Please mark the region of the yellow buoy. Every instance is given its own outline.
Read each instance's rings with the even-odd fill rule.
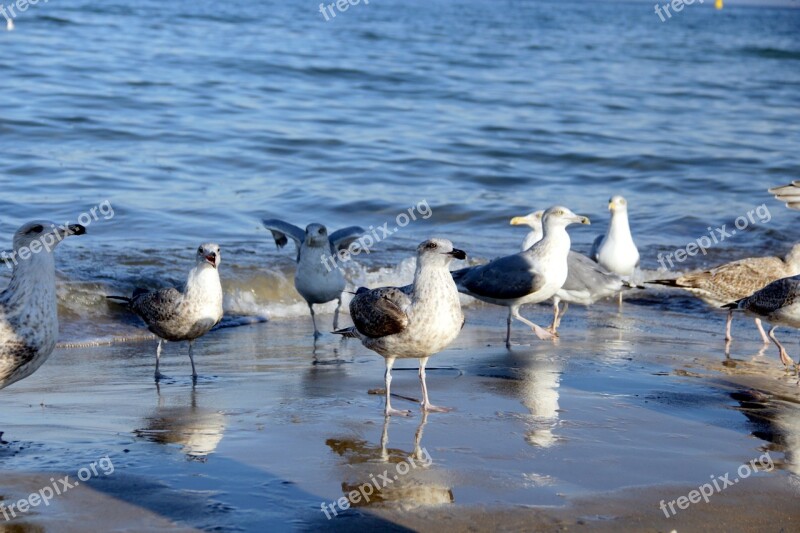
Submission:
[[[719,10],[723,9],[723,0],[715,0],[715,7],[718,11]]]

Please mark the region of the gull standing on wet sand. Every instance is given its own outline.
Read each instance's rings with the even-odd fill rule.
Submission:
[[[626,279],[630,280],[639,266],[640,258],[638,250],[633,240],[629,225],[627,200],[621,196],[617,195],[610,199],[608,208],[611,213],[611,220],[606,234],[596,238],[594,242],[589,256],[606,269]],[[619,292],[619,302],[622,303],[622,293]]]
[[[193,341],[202,336],[219,323],[223,316],[223,295],[218,270],[221,259],[219,245],[211,243],[204,243],[197,249],[195,267],[190,271],[183,291],[171,287],[150,291],[143,289],[136,289],[131,297],[110,296],[106,298],[126,302],[129,309],[142,318],[152,333],[159,337],[156,355],[155,381],[163,377],[159,370],[162,345],[163,341],[188,341],[193,380],[196,380],[197,376],[193,355]]]
[[[682,276],[676,279],[665,279],[649,281],[648,283],[680,288],[689,292],[714,308],[719,308],[748,296],[763,288],[768,284],[779,279],[800,274],[800,244],[795,244],[784,259],[775,256],[747,258],[721,265],[711,269]],[[727,344],[731,342],[731,325],[734,309],[729,309],[727,318],[725,339]],[[756,316],[755,323],[765,344],[770,342],[762,327],[760,318]],[[773,328],[768,336],[774,340]]]
[[[566,281],[553,297],[554,315],[553,321],[548,331],[555,334],[562,318],[566,312],[570,303],[588,306],[604,298],[611,297],[624,290],[635,287],[619,276],[607,270],[597,263],[584,255],[571,250],[568,255],[568,272]],[[532,230],[527,235],[520,250],[525,251],[543,237],[542,219],[544,212],[540,210],[527,215],[511,218],[510,225],[528,225]],[[559,307],[562,300],[564,304],[563,310]]]
[[[465,268],[452,273],[459,291],[485,302],[508,307],[506,346],[510,349],[511,318],[515,318],[529,326],[540,340],[553,339],[556,335],[519,315],[520,305],[543,302],[553,297],[564,284],[568,273],[568,256],[570,249],[570,239],[565,227],[573,223],[590,224],[589,218],[576,215],[566,207],[554,206],[545,211],[543,218],[543,237],[528,249],[513,255],[502,257],[484,265]]]
[[[446,412],[450,409],[435,406],[430,403],[427,390],[425,368],[429,357],[446,348],[458,335],[464,324],[464,317],[461,309],[458,292],[448,267],[453,259],[466,259],[466,253],[454,248],[449,240],[435,238],[422,242],[417,249],[417,263],[413,284],[402,288],[388,287],[374,289],[360,288],[350,304],[350,313],[354,323],[353,327],[333,332],[344,336],[359,338],[365,347],[376,352],[385,358],[385,415],[409,415],[411,411],[401,411],[393,409],[390,402],[391,371],[396,358],[419,358],[419,375],[422,391],[422,411]]]
[[[774,336],[774,331],[779,325],[783,325],[795,328],[800,328],[800,275],[774,281],[753,294],[736,302],[725,305],[724,308],[743,310],[753,316],[761,318],[769,322],[773,326],[770,332],[770,336],[779,349],[781,361],[787,366],[792,366],[793,362],[783,346]],[[800,373],[800,364],[795,367]]]
[[[345,288],[346,281],[342,272],[336,265],[337,252],[344,249],[366,232],[363,228],[356,226],[347,227],[336,231],[329,236],[324,225],[313,223],[308,225],[305,230],[279,219],[264,219],[262,224],[272,232],[276,245],[280,249],[288,243],[287,236],[293,239],[297,248],[297,267],[295,277],[295,286],[298,292],[306,300],[312,319],[315,340],[322,335],[317,328],[313,305],[339,300],[334,315],[333,329],[338,328],[338,319],[342,301],[341,295]]]
[[[7,259],[15,264],[8,287],[0,295],[0,389],[31,375],[45,362],[55,348],[59,330],[58,319],[53,248],[68,236],[85,234],[85,227],[79,224],[59,226],[49,221],[36,220],[22,225],[13,236],[13,255]]]

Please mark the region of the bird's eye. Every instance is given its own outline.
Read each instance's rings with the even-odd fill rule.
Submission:
[[[43,230],[43,226],[41,225],[36,225],[32,227],[26,232],[29,234],[37,234],[42,232]]]
[[[203,250],[201,246],[199,249],[198,247],[198,254],[202,254],[203,252]]]
[[[437,244],[432,242],[430,243],[428,243],[427,248],[429,249],[433,249],[437,248]]]

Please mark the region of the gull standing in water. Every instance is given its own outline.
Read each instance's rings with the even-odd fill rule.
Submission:
[[[795,244],[784,259],[775,256],[747,258],[721,265],[711,269],[682,276],[676,279],[665,279],[649,281],[648,283],[680,288],[689,292],[714,308],[719,308],[748,296],[763,288],[768,284],[779,279],[800,274],[800,244]],[[729,309],[726,324],[725,344],[732,342],[731,325],[734,309]],[[756,316],[755,323],[765,344],[770,342],[762,327],[760,318]],[[773,328],[768,336],[774,339]]]
[[[566,312],[570,303],[588,306],[604,298],[613,296],[624,290],[635,287],[619,276],[607,270],[587,256],[570,250],[567,260],[568,266],[567,278],[564,284],[553,297],[554,315],[553,321],[548,331],[555,334],[562,318]],[[511,218],[510,225],[528,225],[532,230],[526,236],[520,251],[526,250],[541,239],[543,235],[542,220],[544,212],[540,210],[527,215]],[[559,307],[562,300],[564,304],[563,310]]]
[[[628,207],[626,199],[618,195],[612,197],[609,202],[608,208],[611,213],[611,220],[606,234],[595,239],[589,256],[606,269],[624,278],[630,280],[639,266],[640,256],[631,234],[628,218]],[[622,303],[622,293],[619,292],[619,302]]]
[[[779,349],[781,361],[787,366],[791,366],[793,362],[782,345],[774,336],[774,331],[779,324],[795,328],[800,328],[800,275],[781,279],[773,282],[749,296],[724,306],[723,308],[743,310],[753,316],[764,319],[774,325],[770,331],[770,336]],[[796,368],[800,371],[800,365]]]
[[[110,296],[106,298],[126,302],[129,309],[142,318],[152,333],[159,337],[155,373],[156,382],[163,377],[159,370],[162,345],[162,341],[188,341],[193,380],[196,380],[197,376],[193,355],[193,341],[202,336],[219,323],[223,316],[223,295],[218,270],[221,259],[219,245],[207,242],[199,247],[196,254],[196,265],[189,273],[186,283],[182,290],[170,287],[151,291],[143,289],[136,289],[131,297]]]
[[[519,315],[520,305],[543,302],[555,296],[565,283],[568,273],[568,256],[570,249],[570,239],[565,227],[574,223],[590,224],[589,218],[576,215],[566,207],[554,206],[545,211],[543,218],[543,237],[529,248],[516,254],[499,258],[484,265],[465,268],[452,273],[459,291],[485,302],[508,307],[506,346],[510,348],[511,319],[515,318],[529,326],[540,340],[553,339],[556,335]]]
[[[365,347],[376,352],[385,358],[385,415],[409,415],[410,411],[393,410],[390,400],[391,371],[396,358],[419,358],[419,377],[422,389],[421,410],[443,412],[450,410],[432,405],[428,397],[425,368],[429,358],[447,347],[458,335],[464,324],[464,317],[461,309],[458,292],[448,267],[453,259],[466,259],[466,253],[454,248],[449,240],[435,238],[422,242],[417,249],[417,263],[413,284],[402,288],[388,287],[374,289],[360,288],[350,304],[350,313],[355,326],[333,332],[360,340]]]
[[[58,323],[54,257],[53,248],[68,236],[85,234],[85,227],[80,224],[57,226],[54,222],[37,220],[22,225],[13,236],[13,253],[9,259],[4,252],[3,257],[15,264],[8,287],[0,295],[0,390],[32,374],[48,359],[56,344],[59,327]]]
[[[346,249],[351,243],[366,232],[362,227],[354,226],[341,229],[329,235],[325,226],[314,223],[307,226],[305,231],[298,227],[278,219],[267,219],[262,221],[263,225],[272,232],[276,244],[279,249],[286,245],[288,241],[287,236],[294,240],[297,250],[297,267],[295,277],[295,288],[306,301],[309,308],[314,329],[314,339],[318,338],[322,335],[317,328],[313,305],[338,300],[334,316],[333,329],[338,328],[338,319],[342,301],[341,295],[345,288],[346,281],[342,272],[336,265],[338,251]]]

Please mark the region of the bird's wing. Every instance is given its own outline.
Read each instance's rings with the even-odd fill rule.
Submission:
[[[404,330],[408,324],[408,318],[406,311],[411,302],[410,298],[402,289],[394,287],[386,287],[371,290],[363,288],[359,289],[350,304],[350,313],[355,326],[360,333],[370,338],[378,338],[398,333]]]
[[[288,237],[294,240],[298,250],[303,242],[305,237],[305,232],[300,228],[287,222],[277,219],[263,219],[262,224],[271,231],[277,247],[282,249],[288,242]]]
[[[604,240],[605,236],[600,234],[594,241],[589,254],[589,258],[595,261],[598,261],[598,256],[599,250]]]
[[[174,316],[183,300],[183,294],[174,288],[166,288],[153,291],[146,291],[142,289],[137,289],[131,299],[130,308],[148,323],[168,320]]]
[[[453,277],[460,289],[478,296],[500,299],[512,299],[524,297],[534,293],[541,289],[545,282],[542,275],[537,272],[535,263],[531,262],[526,256],[522,253],[499,258],[485,265],[470,267],[453,272]]]
[[[747,310],[762,316],[768,315],[782,308],[792,304],[797,297],[800,290],[800,276],[785,278],[773,282],[746,298],[739,301],[739,308]]]
[[[345,249],[354,241],[364,234],[365,230],[358,226],[352,226],[340,229],[330,234],[329,239],[331,246],[332,253],[336,253],[338,250]]]
[[[576,252],[570,251],[568,257],[568,276],[566,281],[562,288],[565,290],[589,290],[591,291],[614,287],[618,288],[622,288],[622,279],[586,256]]]

